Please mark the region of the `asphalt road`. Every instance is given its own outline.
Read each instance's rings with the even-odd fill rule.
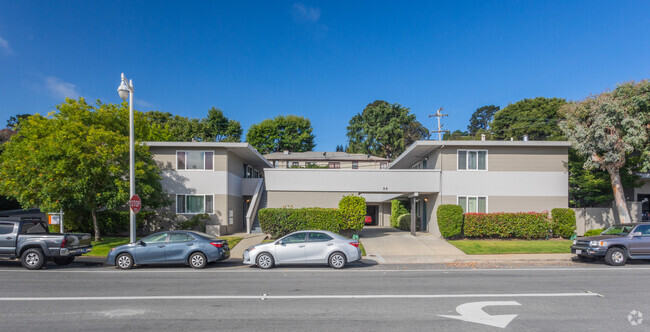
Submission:
[[[485,331],[504,330],[531,331],[588,330],[641,331],[650,328],[650,295],[647,278],[650,273],[650,264],[645,263],[616,268],[595,264],[568,267],[554,266],[503,269],[439,268],[435,266],[368,266],[360,264],[338,271],[323,267],[289,267],[264,271],[253,267],[215,264],[198,271],[181,266],[169,267],[144,267],[122,272],[112,267],[86,266],[76,263],[68,267],[49,266],[41,271],[27,271],[15,263],[3,261],[0,265],[0,331],[27,331],[32,330],[65,331],[89,330],[112,331],[131,329],[169,331],[218,330],[266,331],[432,331]],[[634,311],[645,314],[647,321],[638,320],[639,314],[629,316]]]

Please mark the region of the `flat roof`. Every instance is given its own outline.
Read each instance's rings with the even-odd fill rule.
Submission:
[[[307,152],[291,152],[287,153],[281,152],[275,152],[263,155],[264,157],[270,160],[320,160],[324,161],[328,160],[345,161],[389,161],[389,159],[366,154],[357,154],[342,152],[333,152],[325,151],[323,152],[313,151]]]
[[[533,148],[538,147],[571,147],[571,143],[567,141],[445,141],[421,140],[415,142],[410,146],[387,167],[389,168],[400,167],[402,168],[411,166],[419,160],[430,154],[435,150],[444,146],[465,147],[489,147],[493,146],[506,147],[529,147]]]
[[[247,163],[260,169],[272,167],[272,164],[265,158],[253,147],[249,143],[243,142],[174,142],[146,141],[142,143],[151,147],[164,147],[187,148],[223,148],[233,152],[236,155],[241,158]]]

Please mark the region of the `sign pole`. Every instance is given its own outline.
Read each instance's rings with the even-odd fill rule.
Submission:
[[[63,212],[61,208],[60,210],[60,233],[64,233],[63,218]]]

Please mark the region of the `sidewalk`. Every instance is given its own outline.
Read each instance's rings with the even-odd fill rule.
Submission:
[[[360,240],[366,251],[365,261],[383,264],[398,264],[421,263],[433,264],[442,263],[506,263],[550,261],[563,262],[571,261],[573,254],[510,254],[488,255],[468,255],[438,236],[427,233],[418,233],[414,236],[407,232],[391,228],[375,227],[367,227],[360,232]]]
[[[234,248],[231,248],[230,255],[230,259],[234,259],[241,260],[243,259],[243,254],[244,250],[253,245],[261,243],[265,238],[267,234],[259,233],[248,234],[246,233],[240,233],[231,235],[233,236],[244,237]]]

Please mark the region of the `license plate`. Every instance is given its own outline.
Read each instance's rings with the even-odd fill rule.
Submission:
[[[581,254],[582,252],[582,250],[576,250],[576,254]]]

